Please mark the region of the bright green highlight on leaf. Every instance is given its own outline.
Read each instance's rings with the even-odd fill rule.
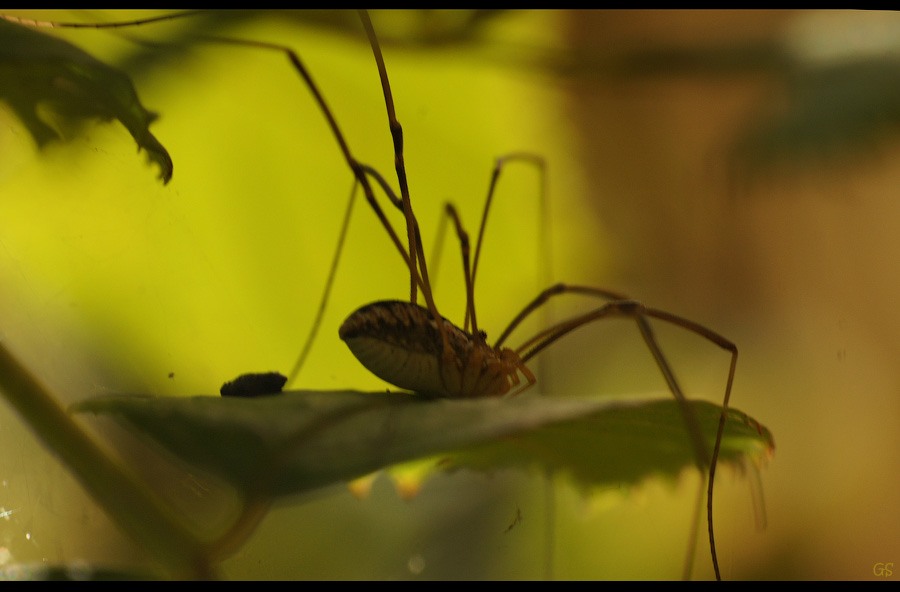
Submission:
[[[268,397],[240,399],[201,396],[189,398],[120,396],[91,399],[75,406],[74,411],[110,415],[152,438],[183,461],[216,474],[252,497],[289,495],[356,478],[400,462],[441,454],[441,468],[469,467],[482,470],[531,465],[568,473],[582,485],[629,484],[654,475],[672,476],[696,463],[676,400],[618,401],[608,399],[523,396],[508,399],[432,400],[404,393],[344,391],[294,391]],[[742,413],[730,409],[719,462],[738,463],[745,459],[758,461],[772,452],[775,444],[769,431]],[[697,400],[691,403],[712,449],[721,407]]]

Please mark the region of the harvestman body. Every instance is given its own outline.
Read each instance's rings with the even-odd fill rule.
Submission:
[[[363,306],[348,317],[339,329],[339,335],[346,343],[355,357],[372,373],[395,386],[432,396],[462,398],[505,395],[520,382],[518,375],[519,371],[526,377],[528,387],[536,382],[536,378],[513,350],[508,348],[493,348],[485,342],[484,333],[472,335],[457,327],[443,316],[440,320],[441,330],[429,311],[421,306],[404,301],[382,301]],[[442,342],[442,330],[450,347],[444,348]]]
[[[715,473],[737,359],[737,348],[733,343],[702,325],[662,310],[651,308],[615,292],[593,287],[556,284],[539,293],[510,323],[493,345],[486,343],[486,334],[477,327],[474,302],[474,283],[486,219],[500,171],[500,161],[495,168],[482,217],[474,258],[470,257],[468,237],[452,204],[446,206],[446,213],[453,219],[461,247],[467,294],[464,329],[440,315],[432,295],[417,221],[412,211],[403,156],[402,128],[396,117],[389,82],[381,50],[367,12],[359,12],[378,67],[395,151],[395,166],[401,195],[397,196],[379,172],[354,158],[332,113],[299,56],[289,47],[266,42],[200,37],[208,41],[276,50],[286,56],[305,82],[326,119],[357,184],[410,270],[410,301],[380,301],[363,306],[346,318],[338,333],[364,367],[391,384],[432,397],[467,398],[513,395],[536,383],[536,378],[526,365],[528,360],[567,333],[598,319],[622,316],[633,319],[682,411],[694,447],[697,467],[708,468],[707,515],[710,549],[716,577],[720,578],[713,531],[712,500]],[[713,454],[708,452],[696,418],[658,344],[647,319],[651,317],[685,328],[731,353],[731,360]],[[594,309],[540,331],[515,349],[502,346],[506,339],[521,322],[551,298],[563,294],[577,294],[606,301]],[[394,207],[403,212],[408,244],[404,245],[376,199],[371,180],[377,184]],[[289,380],[297,377],[319,326],[339,256],[335,257],[317,318]],[[89,28],[124,27],[181,17],[196,11],[123,23],[92,24],[31,22],[27,24]],[[346,216],[337,251],[339,255],[349,220]],[[532,156],[510,155],[511,159],[534,160]],[[426,306],[416,304],[420,291]]]

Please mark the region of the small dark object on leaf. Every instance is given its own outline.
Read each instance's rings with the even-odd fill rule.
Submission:
[[[287,381],[287,378],[278,372],[270,372],[266,373],[248,373],[240,376],[232,381],[224,383],[219,392],[222,396],[243,397],[253,397],[276,394],[280,393]]]

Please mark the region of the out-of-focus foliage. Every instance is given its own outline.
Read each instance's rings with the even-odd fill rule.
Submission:
[[[0,20],[0,98],[12,108],[40,146],[66,135],[60,128],[77,129],[86,119],[119,120],[129,131],[139,146],[160,169],[160,177],[165,184],[171,179],[173,166],[171,157],[148,129],[157,116],[141,105],[130,78],[125,74],[95,59],[91,55],[64,41],[23,26]]]
[[[774,169],[827,164],[839,159],[867,153],[880,147],[884,142],[897,140],[900,132],[900,57],[878,57],[859,58],[834,64],[823,64],[793,67],[785,73],[783,93],[758,110],[758,120],[737,143],[736,165],[746,167],[751,174],[764,174]]]
[[[900,108],[900,61],[887,55],[872,55],[835,63],[819,63],[806,59],[782,40],[705,44],[695,47],[643,45],[605,56],[575,49],[553,49],[511,45],[487,40],[483,34],[487,26],[504,15],[502,10],[420,10],[373,12],[373,20],[384,44],[420,51],[451,45],[482,45],[487,57],[514,67],[542,69],[571,79],[605,77],[620,81],[653,77],[735,77],[750,73],[768,76],[775,84],[771,96],[764,100],[742,135],[734,139],[732,148],[736,175],[759,176],[779,169],[828,162],[831,158],[878,147],[885,139],[896,137]],[[64,118],[100,117],[120,119],[161,168],[164,181],[171,177],[171,160],[146,127],[156,117],[142,108],[126,76],[100,63],[75,47],[4,21],[0,33],[4,36],[7,70],[3,98],[10,103],[41,145],[58,134],[35,116],[36,105],[50,101]],[[118,63],[123,70],[134,74],[162,65],[208,36],[227,36],[229,32],[254,20],[271,19],[311,24],[343,34],[352,42],[361,42],[360,25],[353,11],[317,10],[303,11],[239,11],[191,11],[190,18],[177,18],[178,27],[151,39],[125,29],[121,36],[135,40],[133,52]],[[52,52],[57,68],[66,67],[64,79],[53,72],[47,59]]]

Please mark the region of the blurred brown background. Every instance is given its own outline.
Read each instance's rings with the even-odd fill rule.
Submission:
[[[724,543],[737,578],[874,579],[873,563],[894,561],[900,553],[900,512],[895,484],[898,467],[900,412],[897,365],[900,317],[897,313],[900,213],[897,197],[900,152],[889,112],[874,137],[855,144],[853,136],[820,144],[806,156],[790,156],[751,179],[743,178],[730,159],[736,138],[766,124],[762,117],[791,104],[784,77],[766,69],[676,67],[573,82],[569,102],[589,192],[584,207],[595,213],[597,228],[609,241],[611,274],[595,281],[629,286],[627,290],[724,331],[741,349],[734,405],[753,413],[772,429],[778,444],[774,460],[763,474],[769,521],[764,536],[731,532]],[[605,56],[652,48],[720,50],[776,42],[799,44],[813,55],[834,55],[834,62],[860,57],[893,58],[900,17],[888,12],[703,11],[616,11],[573,14],[569,24],[574,45]]]

